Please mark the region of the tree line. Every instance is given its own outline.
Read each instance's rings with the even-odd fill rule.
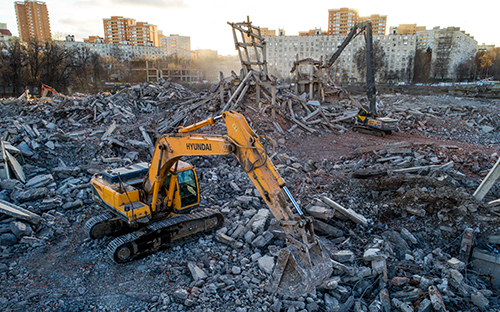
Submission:
[[[34,90],[40,89],[41,84],[46,84],[63,93],[71,93],[75,91],[86,92],[95,92],[104,89],[104,82],[111,81],[130,82],[134,81],[139,82],[147,80],[144,71],[135,71],[124,61],[119,53],[113,56],[103,56],[91,51],[87,48],[70,48],[57,41],[51,41],[41,42],[34,40],[24,43],[17,39],[7,42],[0,42],[0,92],[7,90],[14,95],[21,94],[27,88]],[[395,71],[387,70],[387,64],[386,55],[382,47],[375,41],[374,46],[374,69],[383,82],[395,81],[416,82],[426,83],[438,80],[446,76],[446,65],[435,71],[431,77],[431,68],[432,50],[417,50],[414,57],[409,60],[406,69]],[[455,72],[455,81],[474,80],[492,78],[498,80],[500,76],[500,48],[495,48],[487,51],[478,51],[474,59],[457,65]],[[156,62],[168,64],[177,62],[179,66],[197,67],[203,72],[203,76],[211,80],[218,76],[218,68],[227,63],[219,60],[201,60],[195,62],[167,57]],[[354,59],[359,73],[363,76],[366,67],[365,52],[365,46],[356,52]],[[340,80],[347,81],[348,77],[347,73],[343,73]],[[230,70],[238,64],[230,62]]]
[[[26,43],[22,42],[18,39],[14,39],[7,42],[2,42],[0,47],[0,85],[6,90],[10,90],[12,94],[20,94],[27,88],[38,90],[43,83],[63,92],[73,89],[85,91],[100,87],[101,81],[109,79],[114,71],[119,70],[118,63],[92,52],[88,49],[74,49],[65,47],[59,42],[50,40],[43,42],[32,40]]]

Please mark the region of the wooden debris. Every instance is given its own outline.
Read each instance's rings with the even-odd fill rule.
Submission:
[[[491,188],[495,182],[500,176],[500,157],[488,174],[474,193],[473,196],[476,200],[481,201]]]

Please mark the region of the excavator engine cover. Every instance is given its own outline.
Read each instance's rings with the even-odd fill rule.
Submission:
[[[333,269],[331,260],[318,239],[316,237],[316,242],[308,247],[299,247],[290,245],[280,251],[276,265],[267,287],[270,292],[273,292],[293,298],[298,297],[313,290],[332,274]]]

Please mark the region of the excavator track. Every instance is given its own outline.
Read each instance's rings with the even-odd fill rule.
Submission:
[[[103,237],[123,230],[124,222],[118,219],[114,214],[110,212],[105,213],[91,218],[86,222],[84,229],[85,231],[91,239],[98,239]]]
[[[385,132],[381,130],[373,129],[368,127],[362,126],[353,126],[352,129],[355,132],[371,135],[380,137],[384,137],[385,136]]]
[[[139,256],[149,254],[156,250],[170,246],[174,243],[193,237],[197,234],[210,232],[216,229],[222,225],[224,221],[222,214],[214,210],[205,210],[203,211],[174,217],[149,224],[134,232],[122,235],[112,240],[108,245],[108,253],[111,259],[118,263],[125,263]]]

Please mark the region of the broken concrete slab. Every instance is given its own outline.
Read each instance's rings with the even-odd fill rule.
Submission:
[[[313,206],[306,208],[307,213],[316,218],[322,219],[324,220],[328,220],[334,217],[335,213],[335,210],[329,207],[317,206]]]
[[[232,248],[237,249],[241,248],[244,244],[241,242],[237,241],[231,237],[224,234],[220,232],[219,231],[216,235],[217,240],[232,247]]]
[[[344,263],[348,262],[349,263],[353,263],[355,258],[354,253],[350,250],[338,250],[340,251],[333,252],[331,256],[332,258],[333,259],[339,262]]]
[[[366,226],[368,225],[368,223],[367,219],[363,216],[357,213],[353,210],[349,208],[350,209],[347,209],[330,199],[326,197],[322,197],[322,201],[331,207],[335,209],[341,213],[341,214],[350,219],[356,223]]]
[[[471,300],[473,304],[479,307],[484,309],[484,308],[488,307],[489,303],[489,300],[480,292],[478,291],[471,294]]]
[[[27,181],[25,186],[28,187],[34,188],[43,187],[48,185],[54,182],[54,179],[52,175],[50,174],[45,174],[43,175],[38,175],[34,177]]]
[[[0,189],[10,190],[19,189],[23,188],[24,186],[21,181],[17,180],[7,179],[3,180],[0,180]]]
[[[44,197],[48,194],[49,190],[45,187],[40,187],[42,188],[32,188],[21,190],[15,190],[11,193],[11,197],[12,199],[21,203],[29,201],[33,201]]]
[[[81,199],[74,201],[65,203],[62,207],[62,208],[66,210],[76,208],[83,206],[83,203]]]
[[[113,122],[108,128],[104,134],[102,135],[101,140],[103,140],[110,136],[115,130],[117,126],[116,121],[113,121]]]
[[[27,224],[23,222],[19,221],[14,221],[10,224],[10,228],[13,234],[19,239],[24,236],[30,236],[33,232],[32,227]]]
[[[258,265],[261,270],[267,274],[270,275],[273,271],[275,263],[274,261],[274,257],[265,255],[265,256],[262,257],[258,259]]]
[[[0,200],[0,212],[19,219],[25,220],[29,222],[34,224],[38,224],[41,220],[41,217],[36,214],[29,211],[25,209],[11,203],[7,202],[3,200]]]
[[[270,213],[269,209],[260,209],[254,217],[251,226],[253,232],[258,234],[263,232],[267,221],[270,215]]]
[[[254,247],[258,248],[262,248],[266,246],[274,237],[273,233],[270,232],[270,231],[266,231],[261,235],[257,236],[252,242],[251,245]]]
[[[13,156],[7,151],[5,151],[5,154],[6,158],[11,166],[13,170],[15,175],[20,181],[24,183],[26,182],[26,178],[22,167],[14,156]]]
[[[335,238],[342,237],[345,233],[340,229],[327,223],[321,221],[314,218],[313,222],[314,230],[320,233],[331,236]]]
[[[193,262],[189,262],[188,264],[188,268],[194,280],[197,281],[205,279],[208,277],[204,270],[199,267],[194,263]]]
[[[442,296],[438,289],[434,286],[430,286],[428,290],[429,292],[430,299],[435,312],[446,312],[447,310]]]
[[[53,174],[57,175],[74,176],[81,172],[81,168],[77,166],[75,167],[60,166],[58,167],[52,168],[51,170]]]
[[[11,246],[16,244],[17,242],[17,237],[12,233],[5,233],[0,235],[0,246]]]

